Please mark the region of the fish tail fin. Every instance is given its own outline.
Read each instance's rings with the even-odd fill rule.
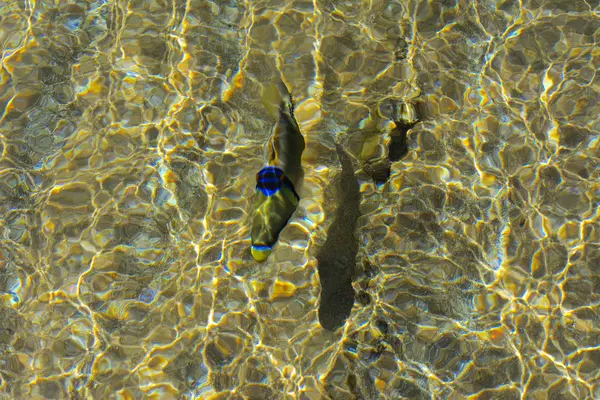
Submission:
[[[293,106],[290,93],[285,84],[281,82],[269,84],[262,89],[262,102],[265,107],[271,116],[275,118],[278,118],[281,112],[292,115],[293,111]]]

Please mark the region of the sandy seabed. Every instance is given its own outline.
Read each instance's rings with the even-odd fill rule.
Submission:
[[[0,323],[0,399],[600,399],[600,258],[599,183],[600,6],[591,0],[441,1],[103,1],[29,0],[0,4]],[[266,263],[256,263],[249,254],[249,224],[256,172],[265,164],[264,148],[274,122],[260,102],[261,87],[274,79],[273,65],[293,94],[298,122],[307,142],[300,204]],[[355,301],[347,324],[333,333],[322,329],[317,318],[320,288],[315,256],[324,243],[339,197],[332,187],[341,170],[334,143],[342,143],[354,157],[361,191]],[[360,168],[386,155],[393,102],[418,104],[422,120],[408,132],[408,154],[393,165],[386,184],[376,185]]]

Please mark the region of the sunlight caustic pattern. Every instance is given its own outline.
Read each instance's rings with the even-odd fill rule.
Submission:
[[[0,10],[0,398],[224,399],[539,398],[600,398],[599,304],[600,300],[600,167],[598,100],[600,96],[600,7],[592,0],[546,1],[358,1],[31,0],[6,2]],[[262,167],[273,121],[260,102],[261,87],[280,75],[293,95],[296,116],[307,143],[303,159],[305,174],[298,208],[266,263],[254,263],[249,251],[250,215],[256,173]],[[334,144],[341,143],[352,153],[360,182],[359,263],[353,285],[357,298],[347,323],[335,333],[322,330],[316,317],[320,290],[315,257],[323,245],[339,199],[331,186],[341,171]],[[373,183],[368,166],[385,157],[395,121],[388,104],[414,103],[422,120],[408,132],[408,155],[392,165],[387,183]]]

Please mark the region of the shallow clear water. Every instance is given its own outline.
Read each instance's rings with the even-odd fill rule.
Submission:
[[[63,398],[366,399],[497,399],[600,398],[600,323],[599,118],[600,8],[597,1],[259,1],[29,1],[0,4],[0,152],[0,398],[55,399]],[[303,160],[305,172],[300,204],[266,263],[255,263],[249,253],[249,224],[256,172],[265,164],[265,148],[274,122],[260,102],[261,87],[281,76],[293,94],[298,122],[307,142]],[[342,143],[352,155],[361,185],[358,262],[353,285],[357,296],[347,323],[335,333],[321,329],[317,317],[320,290],[316,261],[340,197],[334,188],[341,170],[334,143]],[[376,186],[366,168],[386,155],[394,120],[389,104],[415,103],[423,120],[408,132],[408,155],[392,164],[389,182]]]

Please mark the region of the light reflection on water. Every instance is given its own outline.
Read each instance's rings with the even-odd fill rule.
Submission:
[[[337,2],[125,2],[118,1],[16,2],[0,7],[2,54],[0,83],[0,393],[9,398],[460,398],[478,394],[492,398],[545,397],[550,389],[560,399],[600,397],[597,381],[597,292],[599,172],[598,133],[599,8],[588,2]],[[256,172],[265,164],[265,149],[273,123],[260,101],[261,87],[275,79],[268,65],[275,65],[293,95],[296,116],[307,143],[300,204],[266,264],[255,264],[249,252],[249,225]],[[341,169],[333,145],[339,141],[350,151],[361,190],[358,267],[352,283],[357,298],[347,323],[335,333],[322,330],[316,317],[320,291],[316,259],[338,205],[337,180]],[[407,133],[408,155],[391,165],[389,181],[374,183],[368,171],[386,155],[392,123],[379,108],[387,100],[418,104],[422,120]]]

